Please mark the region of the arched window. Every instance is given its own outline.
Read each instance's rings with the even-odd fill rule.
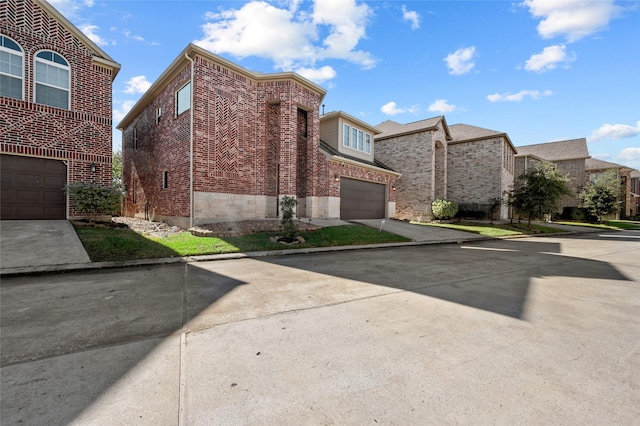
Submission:
[[[52,51],[40,51],[35,58],[35,78],[36,82],[35,89],[35,102],[42,104],[64,109],[69,109],[70,101],[70,68],[68,62],[60,55]]]
[[[10,97],[17,99],[23,99],[23,61],[24,55],[22,50],[16,42],[6,36],[0,35],[0,96]]]

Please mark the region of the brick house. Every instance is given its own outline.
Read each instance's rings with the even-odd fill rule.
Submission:
[[[616,219],[620,219],[620,215],[632,217],[638,214],[638,193],[634,191],[634,184],[637,186],[637,180],[634,182],[634,169],[618,164],[593,158],[590,158],[585,161],[585,182],[594,181],[599,174],[605,173],[611,170],[615,171],[619,179],[624,192],[622,199],[621,211],[616,214]]]
[[[321,120],[319,109],[326,92],[323,88],[292,72],[265,74],[252,72],[190,43],[142,97],[118,126],[122,133],[123,159],[123,180],[126,189],[125,214],[132,216],[144,215],[183,227],[232,220],[275,218],[279,217],[279,200],[285,196],[297,197],[297,217],[331,218],[340,216],[340,206],[350,194],[341,192],[342,183],[363,182],[384,186],[385,197],[384,216],[393,212],[395,174],[373,162],[373,145],[370,154],[364,150],[365,134],[373,134],[369,127],[343,114],[328,115]],[[363,150],[356,149],[344,156],[336,138],[328,137],[321,147],[320,121],[325,129],[349,122],[362,131]]]
[[[111,187],[112,167],[112,82],[121,66],[117,63],[47,2],[38,0],[5,0],[0,7],[0,150],[2,169],[0,219],[63,219],[81,216],[70,203],[63,189],[66,183],[91,182]]]
[[[559,141],[523,146],[518,146],[518,152],[515,159],[515,176],[518,177],[525,171],[532,168],[537,164],[543,161],[547,161],[553,163],[561,173],[568,175],[570,179],[569,187],[573,195],[564,197],[560,200],[559,207],[559,213],[566,207],[576,207],[580,205],[578,194],[586,181],[585,165],[585,161],[590,158],[585,137],[577,139]]]
[[[448,126],[445,117],[441,116],[402,125],[389,119],[375,127],[381,132],[375,136],[376,158],[401,174],[396,186],[396,218],[421,221],[432,219],[431,202],[439,198],[449,199],[468,209],[487,211],[493,199],[501,200],[500,218],[508,218],[509,210],[506,200],[506,193],[513,183],[515,148],[506,133],[463,124]]]

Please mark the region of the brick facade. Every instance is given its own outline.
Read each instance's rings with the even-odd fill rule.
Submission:
[[[67,183],[82,182],[93,182],[110,187],[112,174],[112,81],[119,70],[119,66],[49,5],[33,0],[7,0],[0,9],[0,33],[16,42],[23,51],[23,98],[17,99],[0,96],[0,152],[4,154],[37,157],[64,161],[67,165]],[[70,109],[67,110],[34,103],[34,57],[41,50],[54,51],[63,57],[69,64],[71,74]],[[81,215],[70,204],[67,215],[70,219]],[[90,164],[96,164],[96,172],[90,172]]]

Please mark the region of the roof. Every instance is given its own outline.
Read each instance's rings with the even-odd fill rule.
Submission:
[[[189,65],[191,60],[196,56],[203,57],[247,78],[256,82],[292,80],[312,91],[321,95],[326,95],[326,90],[320,86],[294,72],[283,72],[267,74],[260,73],[248,70],[207,50],[190,43],[186,47],[143,95],[140,99],[121,121],[116,128],[123,130],[146,106],[154,100],[157,95],[175,75]]]
[[[44,10],[53,18],[78,39],[92,52],[94,60],[103,66],[113,69],[112,81],[115,78],[122,66],[112,58],[95,43],[51,5],[47,1],[41,0],[34,0],[34,2]]]
[[[375,137],[376,140],[380,140],[420,132],[437,130],[441,121],[448,141],[451,139],[444,115],[435,117],[405,124],[398,123],[392,120],[388,120],[375,126],[381,133]]]
[[[619,169],[623,168],[628,169],[632,168],[615,163],[605,161],[594,158],[590,158],[585,161],[585,170],[591,170],[614,169]]]
[[[534,156],[549,161],[556,161],[580,159],[585,159],[590,158],[587,146],[586,138],[575,139],[553,142],[522,146],[517,147],[518,156]]]
[[[333,111],[320,116],[320,121],[326,120],[337,117],[341,117],[347,120],[351,121],[368,130],[374,134],[379,134],[380,130],[372,125],[365,122],[342,111]]]
[[[507,133],[470,125],[466,124],[456,124],[449,126],[449,129],[452,139],[451,143],[462,142],[466,142],[498,137],[504,137],[514,150],[517,152]]]
[[[372,161],[368,161],[351,156],[341,153],[336,149],[331,146],[324,141],[320,140],[320,148],[332,156],[333,156],[348,160],[354,163],[358,163],[358,164],[372,167],[386,171],[399,176],[402,174],[396,172],[388,166],[381,162],[377,160]]]

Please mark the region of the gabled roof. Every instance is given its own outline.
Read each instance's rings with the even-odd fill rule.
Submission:
[[[332,157],[337,160],[348,160],[350,163],[375,169],[383,171],[397,176],[397,177],[401,176],[401,173],[396,172],[388,166],[381,162],[377,160],[372,161],[368,161],[351,156],[341,153],[336,149],[331,146],[324,141],[320,140],[320,149],[324,151]]]
[[[585,161],[585,170],[593,170],[614,169],[632,169],[632,168],[615,163],[605,161],[594,158],[590,158]]]
[[[398,123],[392,120],[388,120],[375,126],[381,133],[375,136],[375,140],[379,141],[388,138],[401,136],[409,134],[427,131],[433,131],[438,129],[438,125],[442,123],[443,128],[447,140],[451,140],[451,136],[444,116],[435,117],[406,124]]]
[[[467,142],[498,137],[504,137],[514,150],[517,151],[509,137],[506,133],[461,123],[462,124],[456,124],[449,126],[449,129],[452,139],[450,143]]]
[[[311,91],[320,94],[323,98],[326,94],[326,90],[320,86],[294,72],[283,72],[267,74],[260,73],[248,70],[205,49],[189,42],[187,46],[142,96],[134,106],[121,121],[118,125],[117,129],[123,130],[148,104],[152,102],[168,83],[174,77],[197,56],[202,57],[249,79],[256,82],[274,82],[279,81],[292,80]]]
[[[341,117],[357,124],[361,127],[369,131],[373,134],[379,134],[380,130],[372,125],[365,122],[342,111],[333,111],[320,116],[320,121],[326,120],[337,117]]]
[[[105,52],[95,43],[51,5],[46,0],[34,0],[34,2],[44,10],[49,15],[62,25],[65,29],[71,33],[84,44],[87,49],[92,52],[94,60],[104,66],[113,70],[112,81],[116,76],[122,66],[118,63]]]
[[[556,161],[582,159],[590,158],[587,146],[586,138],[581,138],[577,139],[552,142],[522,146],[517,147],[518,157],[527,156],[534,156],[549,161]]]

